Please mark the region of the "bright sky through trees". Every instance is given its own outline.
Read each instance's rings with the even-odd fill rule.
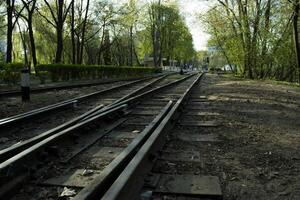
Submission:
[[[205,50],[207,49],[206,45],[210,35],[206,33],[204,27],[200,25],[202,24],[197,20],[198,15],[206,13],[209,9],[215,2],[212,0],[208,1],[204,0],[165,0],[161,2],[178,2],[181,14],[184,16],[188,26],[193,36],[194,45],[196,50]],[[128,2],[128,0],[112,0],[113,3],[119,4]],[[141,0],[141,5],[145,2],[153,2],[153,0]]]
[[[180,10],[182,15],[185,16],[186,21],[189,28],[193,36],[194,44],[196,50],[205,50],[206,48],[207,42],[210,36],[209,34],[205,33],[204,27],[200,25],[202,24],[196,19],[199,14],[203,14],[208,11],[211,6],[213,5],[213,1],[209,1],[191,0],[179,0]]]

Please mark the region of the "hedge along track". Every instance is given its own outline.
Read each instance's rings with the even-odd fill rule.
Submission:
[[[89,118],[80,121],[74,125],[50,136],[46,136],[43,140],[33,144],[24,150],[16,154],[12,154],[10,158],[0,164],[1,183],[4,184],[0,190],[2,196],[27,178],[40,167],[46,167],[45,163],[49,162],[68,163],[74,159],[81,152],[96,142],[106,134],[116,128],[122,125],[126,120],[129,124],[125,127],[131,126],[127,118],[128,108],[134,107],[146,98],[150,97],[159,92],[164,91],[168,88],[172,88],[179,83],[184,84],[185,80],[189,81],[193,75],[191,75],[164,85],[130,98],[122,102],[103,108],[103,111],[90,116]],[[58,160],[53,158],[53,155],[60,155],[63,159]],[[163,106],[167,103],[167,101],[165,100],[157,104]],[[140,126],[144,127],[145,123],[140,124]],[[141,108],[136,108],[136,113]],[[44,175],[38,175],[38,177],[43,177]],[[126,111],[123,110],[127,107]],[[125,113],[125,118],[123,117]]]
[[[107,105],[121,97],[123,100],[142,92],[146,89],[165,82],[172,81],[168,79],[175,75],[169,75],[156,78],[153,80],[149,78],[140,80],[103,90],[68,100],[63,102],[38,109],[25,113],[8,118],[0,120],[0,127],[1,137],[7,138],[6,142],[1,144],[0,149],[7,148],[12,145],[32,137],[50,129],[56,126],[56,129],[51,132],[56,132],[74,124],[82,118],[76,118],[71,122],[67,122],[76,116],[85,115],[89,115],[89,113],[85,114],[85,112],[89,110],[90,114],[96,111],[101,110],[102,106],[100,105]],[[76,107],[73,109],[74,103]]]
[[[92,81],[74,84],[69,84],[53,86],[47,86],[41,87],[31,88],[30,92],[35,94],[37,93],[41,93],[56,90],[60,90],[77,88],[94,86],[101,85],[105,85],[107,84],[120,82],[127,81],[133,81],[141,79],[142,78],[125,78],[127,79],[121,78],[117,78],[119,79],[111,79],[99,81]],[[19,90],[10,90],[6,91],[0,91],[0,98],[5,98],[18,95],[21,95],[21,91]]]

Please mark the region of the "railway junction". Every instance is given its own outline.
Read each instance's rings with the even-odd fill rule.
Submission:
[[[210,199],[296,199],[300,197],[299,182],[299,123],[299,88],[285,85],[277,85],[271,82],[260,87],[259,82],[242,80],[224,75],[191,72],[186,74],[170,73],[146,77],[139,79],[121,80],[104,83],[98,83],[44,90],[32,94],[32,101],[24,107],[2,107],[5,112],[1,113],[0,171],[1,176],[0,199],[121,199]],[[13,104],[19,100],[18,94],[5,91],[1,96],[1,101]],[[44,98],[52,93],[57,95],[56,100]]]

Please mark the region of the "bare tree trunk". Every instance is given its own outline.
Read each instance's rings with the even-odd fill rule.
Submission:
[[[75,7],[74,9],[75,0],[72,0],[71,5],[71,35],[72,51],[72,64],[76,64],[76,51],[75,36]]]
[[[32,15],[30,15],[28,19],[29,19],[28,24],[29,36],[31,49],[32,59],[34,67],[38,66],[37,65],[37,61],[36,50],[34,36],[32,24]]]
[[[21,32],[19,32],[23,48],[24,54],[25,66],[30,68],[31,67],[27,65],[29,64],[28,61],[27,51],[25,39],[24,35],[26,34],[22,33],[19,22],[17,22],[18,28],[20,31]]]
[[[83,58],[83,51],[85,39],[86,27],[88,14],[89,8],[90,0],[87,0],[87,2],[85,14],[83,25],[82,32],[81,40],[80,55],[78,63],[81,64],[82,64]]]
[[[142,65],[141,64],[138,57],[135,46],[135,45],[133,41],[133,50],[137,63],[138,66]]]
[[[6,0],[7,12],[7,41],[6,58],[6,63],[11,63],[12,61],[12,50],[13,46],[12,44],[13,26],[13,13],[15,0]]]
[[[58,8],[57,25],[57,46],[56,50],[55,63],[61,63],[62,59],[63,47],[63,14],[63,8],[64,4],[62,0],[58,1]]]
[[[266,62],[267,46],[267,38],[266,36],[262,42],[262,52],[261,56],[262,54],[263,63],[261,64],[260,73],[260,78],[263,78],[264,76],[264,66],[268,65],[267,64]],[[271,2],[271,0],[268,0],[267,5],[267,7],[265,13],[265,30],[264,30],[267,35],[269,33],[270,21]]]
[[[299,0],[294,0],[294,4],[293,11],[294,9],[293,22],[293,35],[295,50],[296,57],[296,61],[298,73],[298,82],[300,82],[300,51],[299,38],[298,25],[299,11],[300,7],[299,4]]]
[[[44,0],[44,1],[46,5],[49,9],[51,16],[54,22],[52,22],[45,16],[41,13],[39,12],[40,15],[50,24],[56,29],[57,45],[54,62],[57,63],[61,63],[63,54],[63,26],[66,19],[66,17],[69,11],[72,4],[70,3],[66,9],[64,3],[66,1],[62,0],[56,0],[56,10],[53,9],[49,3],[48,0]]]
[[[27,16],[25,16],[20,13],[19,13],[22,18],[26,20],[28,28],[28,32],[30,45],[30,49],[32,61],[34,66],[35,73],[38,74],[38,72],[35,68],[37,66],[37,62],[36,49],[34,36],[33,27],[33,15],[36,8],[36,6],[37,0],[32,0],[28,1],[22,0],[23,5],[24,7],[27,11]],[[32,4],[31,6],[29,5]]]
[[[103,27],[101,41],[99,46],[98,57],[98,61],[97,62],[99,66],[101,63],[102,52],[103,46],[102,48],[103,45],[105,33],[106,25],[106,21],[103,22]]]
[[[133,66],[133,41],[134,43],[133,38],[133,27],[131,24],[130,29],[130,66]]]

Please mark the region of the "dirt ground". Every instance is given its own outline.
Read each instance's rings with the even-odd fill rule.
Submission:
[[[217,135],[219,142],[203,144],[198,149],[206,167],[203,167],[207,173],[216,175],[220,178],[224,195],[224,199],[254,200],[259,199],[293,200],[300,199],[300,88],[295,86],[289,86],[270,81],[252,81],[229,77],[207,74],[202,81],[201,89],[201,94],[207,97],[209,103],[202,108],[210,112],[216,112],[222,115],[216,119],[222,124],[220,128],[206,129],[205,131]]]

